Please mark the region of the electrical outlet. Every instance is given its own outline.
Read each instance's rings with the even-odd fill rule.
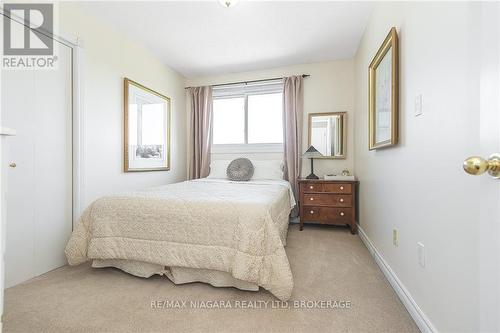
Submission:
[[[414,109],[414,113],[415,117],[423,114],[423,100],[422,102],[423,97],[422,94],[420,94],[416,96],[415,100]]]
[[[393,229],[393,245],[396,247],[400,246],[399,245],[399,238],[398,231],[397,229]]]
[[[425,268],[426,264],[425,246],[421,242],[417,242],[418,256],[418,261],[419,265],[423,268]]]

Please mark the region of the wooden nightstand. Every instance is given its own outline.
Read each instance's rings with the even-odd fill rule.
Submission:
[[[357,233],[356,202],[358,181],[340,181],[299,179],[299,186],[300,230],[303,230],[304,223],[312,223],[334,225],[349,225],[352,234]]]

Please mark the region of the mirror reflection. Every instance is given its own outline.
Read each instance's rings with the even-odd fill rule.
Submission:
[[[308,146],[314,146],[323,156],[323,158],[327,158],[346,159],[346,118],[347,116],[345,112],[339,112],[337,113],[319,113],[309,114],[309,120],[308,124],[309,130],[309,137]]]

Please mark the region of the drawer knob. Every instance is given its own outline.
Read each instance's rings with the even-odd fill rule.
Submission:
[[[341,185],[340,190],[344,190],[344,187],[342,186]]]
[[[310,189],[314,189],[314,186],[310,186]]]
[[[342,198],[341,197],[340,202],[344,202],[344,199]]]
[[[313,201],[315,199],[311,197],[310,200],[311,201]]]
[[[340,216],[344,216],[345,214],[346,213],[342,212],[341,211]]]
[[[314,211],[312,210],[311,209],[310,214],[314,214]]]

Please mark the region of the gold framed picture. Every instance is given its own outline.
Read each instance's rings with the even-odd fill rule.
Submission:
[[[393,27],[385,39],[369,66],[369,149],[372,150],[395,145],[398,143],[399,129],[399,111],[398,107],[399,101],[399,61],[398,38],[396,28]]]
[[[129,172],[152,171],[165,171],[170,170],[170,138],[171,116],[171,105],[170,98],[163,95],[125,77],[124,82],[124,171]]]

